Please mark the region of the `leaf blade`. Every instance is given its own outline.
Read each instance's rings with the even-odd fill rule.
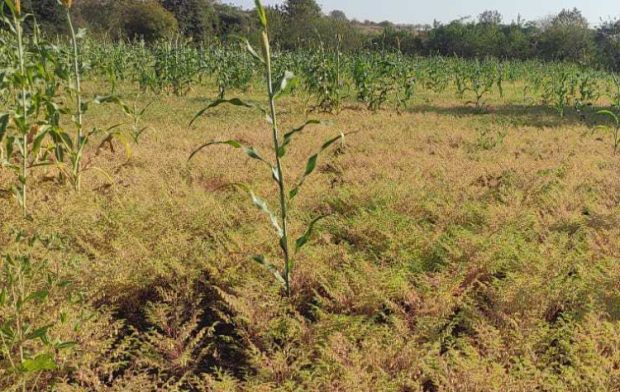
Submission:
[[[321,215],[310,222],[304,234],[298,238],[295,242],[296,245],[295,250],[296,254],[302,247],[307,244],[309,240],[313,233],[315,225],[320,221],[330,215]]]
[[[208,147],[216,145],[227,145],[232,147],[236,149],[242,149],[247,156],[253,159],[258,160],[270,166],[271,168],[271,164],[267,160],[263,158],[255,148],[247,146],[236,140],[227,140],[225,141],[215,141],[206,143],[200,146],[190,154],[188,161],[194,158],[199,152]]]
[[[315,170],[317,166],[318,160],[319,155],[327,149],[332,145],[339,140],[344,140],[345,135],[341,132],[340,135],[328,140],[323,144],[318,152],[309,157],[303,174],[298,181],[294,188],[289,191],[289,200],[294,199],[297,195],[301,187],[305,182],[308,176],[312,174]]]

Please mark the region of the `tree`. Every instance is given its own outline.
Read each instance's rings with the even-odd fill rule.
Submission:
[[[474,57],[474,52],[472,49],[470,32],[471,24],[466,24],[459,20],[455,20],[446,25],[437,24],[435,28],[430,32],[426,44],[428,54],[434,55],[438,54],[442,55],[451,56],[456,55],[460,57]]]
[[[586,63],[591,61],[594,55],[594,40],[593,33],[589,28],[587,20],[577,8],[570,10],[562,10],[559,14],[552,18],[541,34],[538,45],[539,52],[539,56],[548,60],[573,61],[575,62]]]
[[[160,0],[163,7],[174,15],[178,22],[179,28],[182,33],[199,41],[203,40],[209,36],[214,35],[217,30],[218,19],[217,19],[214,7],[214,2],[211,0]]]
[[[292,20],[301,21],[310,21],[315,20],[321,17],[321,9],[315,0],[286,0],[283,6],[284,13]]]
[[[268,27],[270,36],[275,46],[282,46],[283,43],[287,42],[287,38],[286,35],[288,27],[287,26],[286,16],[281,6],[275,6],[273,7],[266,7],[265,9],[269,23]]]
[[[502,48],[503,50],[501,56],[507,58],[519,59],[524,60],[533,57],[532,43],[531,38],[534,34],[534,27],[525,27],[521,21],[517,19],[517,22],[503,28],[506,42]]]
[[[409,55],[418,54],[422,51],[422,41],[414,31],[400,29],[396,29],[391,26],[384,28],[382,35],[375,38],[370,42],[371,46],[385,48],[389,50],[396,51]]]
[[[575,28],[588,29],[589,25],[587,19],[583,15],[577,8],[573,8],[572,10],[564,9],[556,16],[552,19],[551,23],[553,27],[564,27]]]
[[[339,10],[334,10],[330,12],[329,17],[335,20],[344,21],[348,21],[348,19],[346,15],[343,11]]]
[[[138,38],[142,38],[148,41],[152,41],[163,38],[169,37],[177,31],[178,25],[174,15],[166,10],[159,4],[153,1],[147,1],[145,2],[137,2],[128,4],[123,11],[124,30],[127,37],[134,39]]]
[[[363,38],[359,31],[346,19],[338,18],[334,18],[330,16],[318,20],[316,25],[317,31],[320,36],[321,43],[328,49],[334,49],[338,48],[343,51],[352,51],[357,50],[363,47]]]
[[[234,6],[222,4],[214,4],[215,8],[217,21],[217,34],[222,38],[232,35],[245,36],[249,36],[254,28],[254,19],[253,15]]]
[[[597,55],[599,63],[608,69],[616,72],[620,71],[620,20],[604,22],[596,31],[595,40],[598,51]]]
[[[495,25],[500,25],[502,22],[503,18],[501,14],[497,11],[495,10],[487,10],[480,14],[478,19],[480,24]]]
[[[89,33],[100,34],[105,34],[118,39],[123,32],[123,18],[121,17],[124,13],[124,9],[129,4],[127,0],[120,1],[118,0],[80,0],[75,3],[73,12],[76,16],[78,20],[78,24],[89,28]]]
[[[46,31],[56,33],[65,32],[67,26],[65,13],[57,0],[26,0],[22,2],[22,6],[25,11],[31,13],[38,24]]]
[[[318,25],[322,17],[321,9],[315,0],[287,0],[283,5],[282,10],[285,17],[286,24],[282,40],[282,46],[286,49],[292,49],[298,47],[309,47],[316,41],[315,34],[318,30]]]
[[[502,56],[503,50],[506,43],[506,38],[504,32],[499,23],[495,23],[492,21],[488,21],[483,23],[481,22],[474,26],[470,26],[469,32],[472,50],[476,57],[484,57],[489,56],[498,57]]]

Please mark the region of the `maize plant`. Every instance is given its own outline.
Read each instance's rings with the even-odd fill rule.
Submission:
[[[582,70],[576,74],[575,87],[575,107],[578,111],[582,111],[584,108],[593,106],[593,104],[600,96],[596,75],[586,70]]]
[[[116,139],[126,146],[126,142],[119,130],[120,124],[113,125],[105,129],[94,127],[88,131],[84,129],[83,119],[91,104],[112,103],[123,105],[119,99],[113,96],[99,97],[90,100],[83,98],[82,85],[82,68],[79,43],[84,37],[86,32],[82,29],[76,33],[73,24],[70,1],[63,1],[62,5],[65,9],[67,21],[71,35],[71,56],[70,54],[72,72],[70,72],[66,81],[66,89],[74,100],[74,110],[72,114],[72,122],[74,126],[74,134],[57,124],[49,130],[55,143],[55,160],[62,179],[68,179],[76,191],[80,193],[82,175],[87,170],[94,169],[103,172],[103,170],[93,165],[91,161],[84,161],[85,150],[95,136],[102,136],[103,140],[99,147],[100,149],[107,141],[110,145],[112,139]],[[71,111],[67,109],[61,111],[62,115]]]
[[[610,96],[613,103],[613,107],[619,112],[620,112],[620,78],[617,73],[613,73],[612,72],[611,77],[613,83],[611,88],[611,92]]]
[[[260,197],[246,184],[237,186],[248,193],[254,205],[268,217],[275,231],[281,254],[281,267],[271,263],[265,255],[256,255],[252,259],[269,270],[282,285],[287,296],[292,295],[291,279],[295,264],[295,257],[309,240],[316,224],[322,217],[316,218],[310,222],[304,233],[292,242],[289,227],[289,208],[306,180],[317,168],[319,154],[337,142],[344,139],[343,133],[326,141],[317,152],[308,158],[304,171],[290,188],[288,185],[288,174],[283,170],[282,161],[295,137],[302,132],[307,126],[320,123],[315,120],[309,120],[304,124],[282,135],[279,127],[276,108],[277,98],[286,91],[287,87],[294,76],[291,72],[286,72],[274,83],[271,52],[268,31],[268,23],[265,11],[260,0],[255,0],[261,31],[261,55],[245,40],[248,51],[263,66],[266,82],[267,110],[256,104],[249,103],[238,98],[228,100],[218,99],[197,113],[189,125],[210,109],[225,104],[254,109],[261,113],[267,120],[271,127],[272,151],[273,159],[267,159],[256,149],[237,140],[213,141],[201,145],[190,156],[190,160],[199,152],[207,147],[217,145],[225,145],[241,150],[249,157],[267,167],[276,187],[279,211],[273,212],[265,199]]]
[[[220,49],[213,52],[213,58],[214,62],[212,71],[215,76],[220,99],[225,99],[227,92],[232,89],[247,91],[254,75],[251,59],[243,52],[239,53],[229,49]]]
[[[49,335],[56,326],[67,322],[66,316],[50,298],[66,298],[70,293],[71,282],[63,279],[52,268],[46,260],[35,259],[32,255],[35,244],[48,242],[39,238],[24,238],[21,234],[17,234],[16,244],[18,244],[19,252],[0,255],[0,360],[10,369],[0,381],[0,389],[14,391],[38,391],[44,374],[51,374],[60,366],[59,355],[75,346],[77,342],[60,340]]]
[[[550,102],[561,117],[565,116],[566,107],[570,104],[572,84],[573,82],[571,75],[566,69],[556,69],[545,82],[545,86],[543,94],[543,102]]]
[[[413,67],[407,63],[399,56],[399,65],[395,71],[396,91],[396,110],[400,112],[401,110],[406,109],[410,102],[413,98],[415,93],[415,89],[417,81]]]
[[[23,214],[27,216],[28,206],[28,185],[31,169],[48,164],[47,155],[42,148],[43,141],[48,133],[49,125],[46,120],[40,118],[41,108],[53,106],[53,96],[45,95],[56,92],[46,88],[46,81],[49,77],[47,68],[40,66],[41,56],[46,56],[50,53],[39,51],[38,41],[28,39],[24,34],[24,24],[30,15],[22,13],[20,1],[5,0],[3,4],[1,19],[13,35],[4,41],[9,49],[9,68],[6,68],[2,76],[3,88],[11,98],[8,99],[8,112],[0,113],[0,161],[2,166],[11,170],[16,174],[17,182],[14,189],[18,202],[22,208]],[[10,16],[6,14],[4,5],[10,10]]]
[[[345,96],[344,91],[344,82],[342,76],[341,55],[339,47],[332,53],[321,47],[314,60],[308,63],[304,73],[305,77],[305,83],[308,93],[316,97],[317,103],[315,108],[323,112],[338,112]]]
[[[457,89],[457,96],[463,97],[467,91],[472,92],[476,99],[465,104],[474,104],[478,110],[484,105],[483,97],[492,92],[494,86],[501,87],[501,81],[498,77],[498,71],[494,62],[487,60],[482,62],[476,59],[474,62],[458,62],[455,72],[455,82]]]
[[[423,63],[423,67],[421,70],[421,79],[424,81],[423,85],[428,90],[437,93],[443,92],[448,86],[450,79],[448,69],[448,62],[444,59],[440,57],[432,57]]]
[[[353,71],[353,75],[354,83],[357,89],[357,99],[366,104],[368,109],[374,111],[380,110],[393,94],[397,99],[397,106],[405,104],[410,98],[413,93],[413,86],[411,77],[407,72],[403,73],[399,72],[402,66],[397,59],[385,55],[383,56],[369,56],[363,59],[358,59],[355,64]],[[399,91],[403,94],[399,96]]]

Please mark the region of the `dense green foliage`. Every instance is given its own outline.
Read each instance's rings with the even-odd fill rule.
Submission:
[[[570,61],[615,70],[620,70],[620,21],[608,21],[593,29],[577,9],[563,10],[556,15],[540,21],[527,21],[519,20],[505,23],[497,11],[485,11],[476,20],[466,19],[430,26],[404,26],[383,22],[379,24],[349,20],[341,10],[324,15],[315,0],[287,0],[283,5],[266,9],[270,19],[270,31],[275,47],[290,50],[325,46],[331,48],[340,47],[345,53],[362,49],[398,51],[412,55],[436,55],[483,58],[490,56],[505,59],[539,59],[555,61]],[[154,4],[157,3],[174,15],[181,34],[191,38],[196,42],[210,42],[228,39],[237,35],[256,36],[259,28],[250,12],[211,0],[150,0],[146,2],[135,0],[83,0],[76,2],[75,16],[81,25],[90,27],[93,32],[119,38],[134,38],[141,35],[147,40],[169,34],[175,24]],[[32,11],[45,30],[54,33],[66,31],[60,14],[55,6],[56,0],[43,0],[39,2],[27,0],[24,7]]]
[[[129,39],[143,39],[150,42],[160,39],[173,37],[177,32],[178,28],[178,24],[173,14],[167,11],[160,5],[151,1],[141,3],[129,4],[124,11],[123,26],[123,30]]]

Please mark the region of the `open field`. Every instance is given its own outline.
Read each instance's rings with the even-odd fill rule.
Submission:
[[[329,44],[309,36],[312,26],[352,27],[342,10],[326,16],[314,1],[287,1],[283,7],[266,8],[256,0],[254,23],[245,11],[215,2],[100,2],[75,4],[70,0],[47,3],[0,0],[0,179],[0,392],[308,392],[620,392],[620,77],[612,46],[620,24],[604,23],[594,31],[578,10],[564,10],[545,24],[502,24],[499,11],[484,11],[477,24],[457,20],[445,28],[472,32],[467,39],[479,45],[491,39],[504,46],[501,52],[484,52],[469,44],[470,57],[412,56],[411,46],[451,41],[438,21],[423,42],[417,31],[395,31],[386,23],[383,33],[352,45],[351,37],[332,31]],[[88,37],[80,24],[116,20],[121,36]],[[227,34],[243,30],[251,41],[228,41],[206,34],[206,24]],[[531,42],[541,55],[538,61],[517,49]],[[52,31],[48,22],[61,18],[67,26]],[[40,31],[36,14],[47,23]]]
[[[4,1],[2,20],[9,29],[0,31],[0,346],[0,391],[318,391],[559,391],[620,391],[619,190],[620,76],[573,63],[407,56],[399,51],[342,52],[338,35],[335,48],[271,53],[266,10],[256,0],[258,39],[238,46],[196,43],[180,38],[150,42],[91,40],[73,26],[72,0],[60,1],[68,24],[67,40],[49,41],[32,28],[20,2]]]
[[[508,85],[503,99],[494,93],[483,111],[465,105],[452,94],[421,92],[410,107],[399,114],[391,109],[370,112],[362,105],[347,101],[341,114],[309,114],[326,122],[301,134],[287,156],[286,169],[301,173],[306,157],[337,131],[351,132],[345,142],[321,156],[317,175],[309,178],[291,216],[292,232],[299,234],[315,215],[331,214],[317,225],[317,232],[297,262],[290,299],[285,297],[267,270],[248,259],[255,253],[278,254],[264,216],[230,183],[249,183],[258,194],[271,195],[271,181],[259,165],[228,147],[212,147],[188,162],[189,154],[204,141],[238,139],[263,151],[269,150],[268,124],[251,110],[221,105],[189,127],[189,121],[217,91],[194,88],[187,96],[137,96],[131,87],[122,92],[128,102],[155,100],[141,121],[148,127],[129,157],[117,143],[115,151],[88,149],[85,158],[100,170],[85,171],[80,194],[57,184],[54,168],[43,168],[32,178],[30,219],[23,219],[10,192],[12,173],[0,171],[0,213],[2,254],[29,255],[38,263],[48,259],[46,270],[25,283],[39,288],[46,280],[73,283],[53,285],[47,300],[28,308],[25,316],[40,325],[51,325],[50,338],[76,344],[57,352],[57,369],[40,374],[39,385],[54,382],[59,391],[131,391],[178,390],[235,391],[617,391],[620,384],[620,231],[618,209],[620,190],[620,157],[615,155],[608,135],[598,134],[571,109],[563,119],[552,108],[522,102],[519,86]],[[292,95],[278,102],[281,128],[288,129],[307,120],[305,98]],[[88,127],[124,122],[123,114],[98,106],[88,116]],[[17,230],[43,240],[31,246],[14,240]],[[260,101],[260,89],[253,87],[244,95]],[[12,377],[9,369],[0,367],[0,380]],[[88,93],[102,89],[91,81],[85,88]]]

